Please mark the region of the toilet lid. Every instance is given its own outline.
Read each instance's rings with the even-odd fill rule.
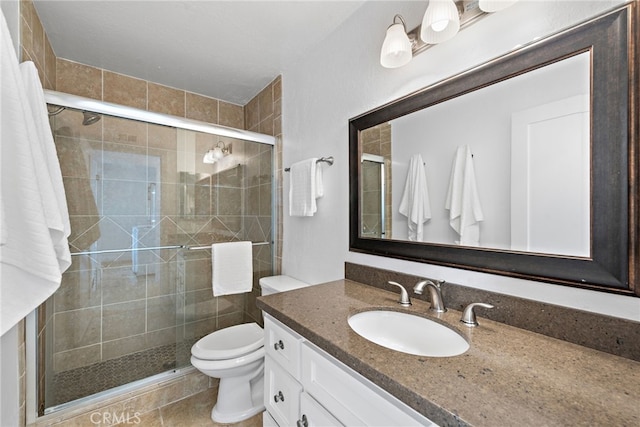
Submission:
[[[200,359],[211,360],[221,360],[235,358],[249,353],[263,346],[264,338],[264,330],[256,323],[246,323],[225,328],[214,332],[204,337],[194,344],[191,350],[192,355]]]

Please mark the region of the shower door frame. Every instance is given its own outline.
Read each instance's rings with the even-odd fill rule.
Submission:
[[[86,110],[105,115],[172,127],[270,145],[275,148],[276,138],[270,135],[214,124],[186,118],[148,111],[121,105],[45,89],[44,96],[47,104],[53,104],[78,110]],[[25,323],[26,369],[26,424],[34,423],[39,417],[38,413],[37,368],[37,309],[27,316]],[[158,377],[167,379],[181,374],[180,370],[174,370],[143,379],[135,383],[130,383],[95,395],[91,395],[70,403],[84,402],[88,403],[102,398],[107,395],[128,391],[141,384],[158,381]],[[275,266],[277,250],[277,238],[272,235],[271,243],[272,249],[272,265]],[[271,199],[272,224],[277,224],[276,196]],[[275,177],[275,150],[272,150],[272,191],[276,188]]]

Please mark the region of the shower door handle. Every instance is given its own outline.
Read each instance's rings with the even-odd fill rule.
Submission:
[[[156,184],[151,182],[148,186],[148,200],[147,209],[149,221],[151,224],[155,224],[156,210]]]

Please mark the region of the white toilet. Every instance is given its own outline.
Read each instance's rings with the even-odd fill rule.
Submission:
[[[220,378],[217,401],[211,413],[212,420],[219,423],[234,423],[244,420],[264,411],[263,397],[264,391],[264,330],[256,323],[247,323],[233,326],[213,332],[199,340],[191,349],[191,364],[209,377]],[[259,281],[263,296],[308,286],[308,284],[287,276],[262,277]]]

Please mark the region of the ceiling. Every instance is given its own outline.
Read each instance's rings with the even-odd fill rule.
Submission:
[[[81,1],[35,0],[34,3],[56,56],[138,78],[212,97],[243,106],[281,73],[285,65],[301,57],[326,37],[362,5],[365,0],[341,1],[244,1],[109,1],[87,0]]]

